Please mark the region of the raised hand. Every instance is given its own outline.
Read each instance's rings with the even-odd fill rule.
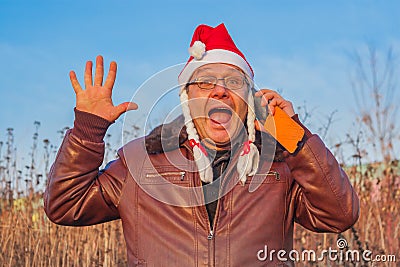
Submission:
[[[255,97],[262,97],[261,102],[261,106],[268,106],[269,113],[273,115],[274,115],[275,111],[275,107],[278,106],[287,114],[291,117],[295,114],[292,103],[291,102],[286,100],[275,91],[268,89],[261,89],[255,93]],[[264,127],[260,121],[256,120],[255,123],[255,128],[260,131],[265,131]]]
[[[273,115],[275,111],[275,106],[277,106],[281,108],[285,113],[291,117],[295,114],[292,103],[291,102],[286,100],[275,91],[268,89],[262,89],[255,93],[256,98],[257,97],[262,97],[261,104],[261,106],[268,106],[269,112]]]
[[[136,110],[138,107],[136,103],[130,102],[125,102],[115,106],[112,101],[112,91],[116,77],[117,65],[115,61],[111,62],[107,77],[103,85],[104,68],[103,57],[99,55],[96,59],[96,65],[94,83],[92,77],[92,68],[93,64],[91,61],[87,61],[84,76],[85,90],[83,90],[78,81],[74,71],[70,71],[70,78],[72,86],[76,94],[76,109],[99,116],[111,122],[115,121],[117,119],[124,113],[129,110]]]

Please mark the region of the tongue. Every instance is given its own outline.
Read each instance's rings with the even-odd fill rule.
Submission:
[[[214,122],[219,123],[217,124],[222,124],[227,122],[231,119],[231,115],[225,112],[215,112],[211,114],[210,115],[210,119]]]

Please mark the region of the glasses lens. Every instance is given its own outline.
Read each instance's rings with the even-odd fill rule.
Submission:
[[[194,82],[202,89],[209,90],[213,89],[217,83],[219,79],[215,77],[211,76],[204,76],[196,78]],[[230,76],[232,77],[227,77],[223,79],[224,81],[224,86],[229,89],[232,90],[237,90],[242,88],[244,84],[244,78],[241,76]]]
[[[225,80],[225,84],[228,89],[237,90],[237,89],[241,89],[243,86],[243,77],[238,76],[234,76],[232,77],[226,77]]]
[[[217,79],[215,77],[209,76],[203,76],[205,77],[200,77],[196,79],[196,81],[199,87],[203,89],[213,89],[216,83],[217,83]]]

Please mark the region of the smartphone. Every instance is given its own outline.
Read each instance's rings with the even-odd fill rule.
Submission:
[[[275,112],[273,116],[268,113],[267,107],[261,107],[261,98],[254,95],[257,91],[252,87],[252,92],[254,97],[256,118],[264,125],[264,129],[280,143],[288,152],[292,153],[296,150],[298,146],[298,142],[301,141],[305,133],[304,129],[280,108],[275,106]]]
[[[251,90],[253,95],[254,101],[254,106],[256,118],[263,124],[264,124],[267,117],[269,115],[267,107],[263,106],[261,106],[261,99],[263,98],[255,96],[255,93],[258,91],[253,88]]]

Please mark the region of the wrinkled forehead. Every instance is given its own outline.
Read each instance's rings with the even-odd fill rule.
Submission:
[[[195,77],[201,75],[226,76],[245,76],[245,74],[243,70],[242,70],[238,67],[233,65],[222,63],[209,63],[211,64],[207,64],[200,67],[195,70],[192,76]]]

